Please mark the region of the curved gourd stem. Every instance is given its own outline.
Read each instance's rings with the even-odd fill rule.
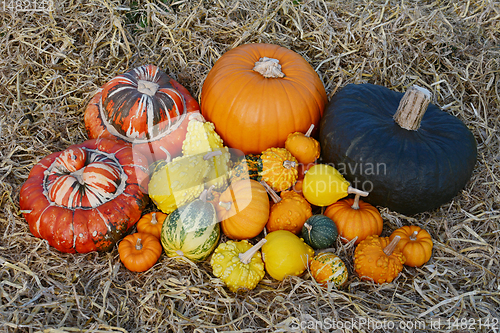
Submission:
[[[306,137],[310,137],[311,134],[315,126],[316,125],[312,124],[311,125],[308,130],[305,134]]]
[[[138,238],[135,246],[135,249],[138,251],[142,250],[143,246],[141,242],[141,238]]]
[[[205,202],[207,202],[207,198],[210,194],[214,187],[214,185],[210,186],[208,189],[202,190],[204,191],[200,194],[199,199]]]
[[[170,163],[172,159],[171,156],[171,155],[167,149],[161,146],[159,146],[159,149],[163,151],[166,155],[165,161],[168,163]]]
[[[422,119],[432,98],[431,92],[424,88],[414,85],[408,89],[402,98],[396,112],[393,117],[396,123],[401,127],[408,130],[418,130]]]
[[[281,70],[281,65],[279,64],[279,60],[272,58],[264,57],[259,59],[255,64],[253,70],[260,74],[266,78],[282,78],[286,76]]]
[[[296,162],[294,161],[285,160],[282,165],[284,165],[282,166],[288,169],[297,167],[296,166]]]
[[[360,189],[352,188],[350,185],[347,190],[347,193],[350,194],[354,194],[358,195],[365,197],[369,195],[369,192],[358,190]]]
[[[156,213],[152,213],[151,223],[152,225],[156,225],[158,223],[158,219],[156,217]]]
[[[408,238],[412,241],[416,241],[417,240],[417,236],[419,232],[418,231],[414,231],[410,237]]]
[[[238,254],[240,261],[244,264],[249,264],[254,255],[267,241],[265,238],[263,238],[251,248],[245,252],[243,253],[239,253],[239,256]]]
[[[213,151],[209,152],[203,156],[204,161],[205,160],[208,160],[213,157],[222,155],[222,152],[219,150],[215,151]]]
[[[387,256],[391,256],[396,247],[399,242],[401,238],[399,235],[398,235],[393,238],[393,239],[383,250],[383,251]]]
[[[351,208],[355,210],[359,210],[360,209],[359,202],[360,198],[360,194],[358,192],[355,196],[353,204],[351,207]]]
[[[310,234],[312,230],[312,226],[310,224],[306,223],[305,222],[303,226],[307,229],[308,233],[309,238],[310,236]]]
[[[261,180],[260,182],[265,188],[267,192],[268,192],[272,199],[275,204],[279,203],[282,200],[281,197],[277,195],[277,194],[266,182]]]

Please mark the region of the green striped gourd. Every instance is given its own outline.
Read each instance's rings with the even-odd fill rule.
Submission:
[[[174,210],[163,223],[161,234],[161,243],[168,257],[172,257],[183,256],[193,261],[200,261],[206,259],[213,251],[217,245],[220,235],[220,228],[217,220],[215,208],[210,202],[206,202],[206,196],[202,195],[199,199],[193,201]]]

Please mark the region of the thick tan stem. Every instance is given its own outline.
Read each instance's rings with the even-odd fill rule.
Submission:
[[[85,169],[86,168],[81,168],[71,173],[71,177],[72,175],[75,179],[76,178],[80,185],[84,185],[83,177],[83,173]]]
[[[296,166],[296,162],[294,161],[285,160],[283,163],[283,166],[288,169],[293,168],[297,167]]]
[[[399,242],[401,238],[399,235],[398,235],[393,238],[393,239],[383,250],[383,251],[387,256],[391,256],[396,247]]]
[[[217,204],[222,207],[228,211],[231,209],[232,205],[232,203],[230,202],[223,202],[221,201]]]
[[[264,186],[266,190],[269,194],[271,197],[271,198],[275,204],[281,201],[281,199],[273,189],[264,181],[260,181],[260,183]]]
[[[150,81],[142,80],[138,80],[137,87],[137,91],[139,91],[139,92],[150,96],[154,96],[159,88],[159,84]]]
[[[138,238],[136,243],[135,248],[138,252],[139,251],[143,248],[143,246],[141,242],[141,238]]]
[[[418,231],[414,231],[410,237],[408,238],[412,241],[416,241],[417,240],[417,236],[419,232]]]
[[[151,224],[156,225],[158,222],[156,215],[156,213],[152,213]]]
[[[267,241],[265,238],[263,238],[251,248],[244,253],[240,253],[239,256],[240,261],[244,264],[249,264],[254,255]]]
[[[257,72],[266,78],[281,78],[285,77],[285,75],[281,70],[281,65],[279,64],[279,60],[271,58],[264,57],[259,59],[260,60],[255,63],[253,70]]]
[[[365,197],[369,195],[369,192],[362,191],[355,188],[352,188],[350,185],[347,190],[347,193],[350,194],[354,194],[359,195]]]
[[[422,119],[432,98],[431,92],[424,88],[417,86],[411,86],[406,92],[400,102],[398,109],[393,117],[396,123],[401,127],[408,130],[418,130]]]
[[[306,137],[310,137],[311,134],[315,126],[316,125],[312,124],[311,125],[308,130],[305,134]]]
[[[207,202],[207,198],[211,193],[214,187],[214,184],[207,189],[203,190],[204,191],[200,194],[199,199],[205,202]]]
[[[350,207],[353,209],[358,210],[360,209],[359,202],[360,198],[360,194],[359,193],[355,195],[354,201],[352,206]]]

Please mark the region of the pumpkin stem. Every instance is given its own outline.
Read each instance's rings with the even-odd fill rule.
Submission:
[[[80,185],[84,185],[83,177],[83,173],[85,168],[81,168],[71,173],[71,177],[72,175],[75,179],[76,178]]]
[[[137,91],[138,91],[149,96],[154,96],[159,88],[159,84],[156,83],[151,81],[142,80],[138,80],[137,85]]]
[[[202,190],[204,191],[200,194],[199,199],[205,202],[207,202],[207,196],[210,195],[212,190],[213,190],[214,186],[215,185],[211,185],[208,189]]]
[[[407,90],[400,102],[397,110],[393,117],[396,123],[401,127],[408,130],[418,130],[422,119],[432,98],[431,92],[424,88],[414,85]]]
[[[277,195],[277,194],[266,182],[261,180],[260,182],[265,188],[267,192],[268,192],[272,199],[275,204],[279,203],[282,200],[281,197]]]
[[[281,66],[278,59],[264,57],[259,59],[255,64],[253,70],[257,72],[266,78],[282,78],[286,76],[281,70]]]
[[[288,169],[293,168],[297,167],[296,166],[296,162],[294,161],[285,160],[283,163],[283,166]]]
[[[209,152],[203,156],[204,161],[205,160],[208,160],[213,157],[222,155],[222,152],[219,150],[215,151],[213,151]]]
[[[232,203],[230,202],[223,202],[221,201],[217,204],[222,207],[228,211],[231,209]]]
[[[245,252],[244,253],[240,253],[239,256],[240,261],[244,264],[249,264],[254,255],[267,241],[265,238],[263,238],[251,248]]]
[[[136,243],[135,248],[138,252],[139,251],[143,248],[143,246],[141,242],[141,238],[138,238]]]
[[[417,240],[417,236],[419,232],[418,231],[414,231],[410,237],[408,238],[412,241],[416,241]]]
[[[358,192],[355,196],[353,204],[351,207],[351,208],[355,210],[359,210],[360,209],[359,202],[360,198],[360,194]]]
[[[308,130],[305,134],[306,137],[310,137],[311,134],[315,126],[316,125],[312,124],[311,125]]]
[[[369,195],[369,192],[362,191],[358,189],[354,188],[353,189],[350,185],[347,190],[347,193],[350,194],[354,194],[358,195],[365,197]]]
[[[152,225],[156,225],[158,222],[157,218],[156,217],[156,213],[154,213],[156,212],[152,213],[151,223]]]
[[[393,238],[393,239],[383,250],[383,251],[387,256],[391,256],[396,247],[399,242],[401,238],[399,235],[398,235]]]

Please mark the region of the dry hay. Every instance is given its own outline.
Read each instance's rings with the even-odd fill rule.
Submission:
[[[54,1],[54,12],[25,13],[8,10],[1,13],[0,46],[0,157],[0,277],[0,328],[6,332],[216,332],[220,331],[263,332],[289,331],[301,321],[307,327],[298,331],[329,331],[319,324],[371,321],[345,332],[386,332],[392,321],[397,327],[391,331],[491,332],[488,327],[480,327],[478,322],[500,317],[500,262],[500,136],[500,65],[500,7],[498,2],[484,1],[319,1],[244,0],[238,1],[111,1]],[[170,259],[163,255],[154,268],[145,273],[131,273],[121,265],[116,248],[109,253],[61,254],[32,235],[19,210],[19,190],[33,165],[46,155],[86,139],[83,123],[84,108],[96,89],[115,75],[142,64],[155,63],[181,82],[198,98],[205,75],[221,54],[238,45],[252,42],[276,43],[300,53],[319,73],[330,97],[338,88],[350,83],[371,82],[400,91],[415,83],[429,88],[434,94],[435,103],[464,121],[477,137],[479,155],[475,171],[466,189],[451,202],[434,211],[408,217],[383,209],[384,236],[401,225],[413,223],[428,229],[435,241],[433,259],[421,269],[406,268],[394,283],[379,286],[361,281],[352,273],[346,289],[328,292],[317,286],[307,274],[301,278],[289,278],[280,283],[266,277],[255,290],[238,295],[229,292],[213,277],[208,263],[193,264]],[[339,253],[352,272],[352,247],[339,246]],[[418,329],[399,329],[400,322],[426,326]],[[458,319],[463,326],[448,326],[447,318]],[[441,318],[440,329],[432,329],[431,322]]]

